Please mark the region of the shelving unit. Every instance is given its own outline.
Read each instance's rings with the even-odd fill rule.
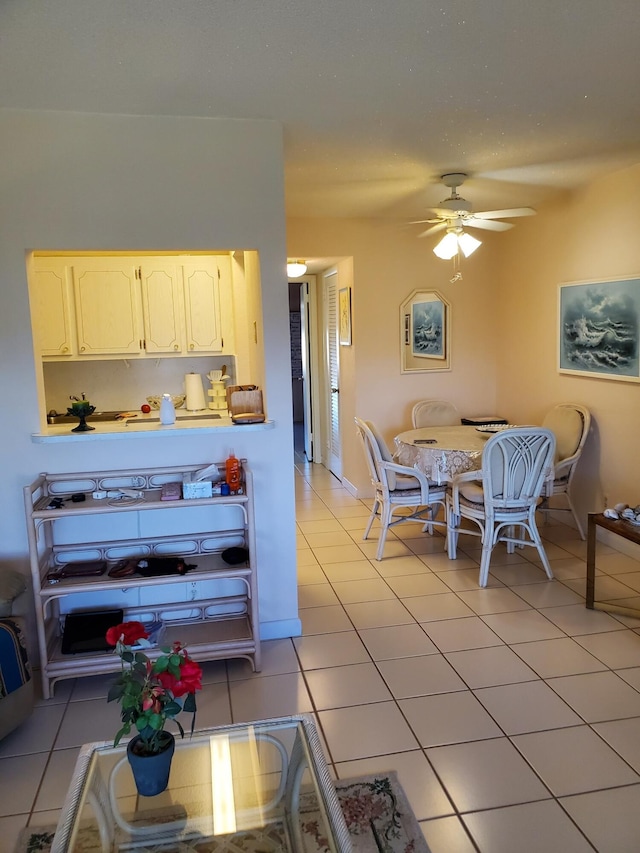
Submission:
[[[243,459],[243,494],[170,501],[160,501],[162,484],[182,481],[184,475],[202,470],[207,464],[174,467],[40,475],[24,492],[44,698],[49,698],[56,680],[119,670],[120,658],[106,651],[64,655],[60,649],[65,616],[70,612],[100,610],[95,598],[106,599],[105,609],[122,608],[126,619],[163,623],[159,645],[180,641],[194,660],[203,661],[239,657],[249,659],[255,672],[260,670],[260,652],[252,473]],[[107,574],[48,581],[49,572],[66,564],[87,561],[106,561],[108,568],[126,558],[181,556],[194,567],[184,575],[174,574],[151,577],[110,578]],[[245,563],[230,567],[219,555],[230,546],[246,547],[250,556]],[[115,492],[122,488],[136,491],[141,497],[95,499],[92,494],[103,491]],[[54,498],[63,498],[60,509],[49,506]],[[71,495],[84,495],[84,499],[72,501]],[[225,463],[216,463],[221,476]]]

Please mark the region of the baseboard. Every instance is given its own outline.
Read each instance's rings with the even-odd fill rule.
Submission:
[[[358,494],[358,490],[355,485],[351,483],[347,478],[343,478],[341,482],[343,487],[355,498],[359,498],[362,496]]]
[[[301,619],[290,619],[288,620],[278,620],[260,623],[260,637],[261,641],[294,637],[301,636],[302,632]]]

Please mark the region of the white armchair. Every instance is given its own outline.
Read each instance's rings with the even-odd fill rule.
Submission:
[[[416,469],[396,464],[386,444],[373,423],[355,418],[357,430],[362,443],[375,492],[373,507],[363,538],[367,539],[375,519],[379,517],[381,528],[376,557],[379,562],[382,558],[388,529],[404,522],[418,521],[424,524],[423,530],[432,534],[434,525],[446,528],[446,521],[436,521],[438,507],[446,508],[445,500],[446,488],[429,481],[423,473]],[[411,509],[410,514],[402,514],[394,517],[394,512],[401,509]]]
[[[423,400],[415,404],[412,410],[412,424],[414,428],[437,426],[459,425],[461,421],[458,410],[455,405],[447,401],[435,400]]]
[[[580,405],[567,403],[557,405],[548,412],[543,421],[543,427],[551,430],[556,438],[556,450],[554,462],[554,477],[545,484],[542,501],[539,506],[539,510],[547,513],[553,511],[572,513],[581,538],[585,539],[584,529],[571,499],[570,489],[577,465],[580,458],[590,429],[591,417],[588,409]],[[551,506],[551,497],[562,496],[567,506]]]
[[[532,546],[536,548],[548,578],[554,578],[536,524],[536,507],[546,479],[552,472],[556,438],[550,430],[539,427],[524,427],[503,430],[489,439],[483,452],[481,470],[462,473],[454,477],[451,493],[447,498],[447,546],[449,559],[456,559],[459,534],[480,536],[482,545],[479,584],[482,588],[487,585],[491,554],[497,542],[505,542],[510,553],[517,546]],[[478,530],[461,526],[463,518],[477,524]]]

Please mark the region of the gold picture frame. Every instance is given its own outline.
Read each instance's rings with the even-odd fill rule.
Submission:
[[[400,339],[401,373],[409,373],[429,371],[447,371],[451,369],[451,305],[439,291],[414,290],[400,306]]]
[[[350,287],[345,287],[338,290],[338,308],[339,344],[343,346],[350,346],[352,342],[351,305]]]

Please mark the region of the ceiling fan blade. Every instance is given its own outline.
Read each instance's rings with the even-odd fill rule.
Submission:
[[[430,234],[432,234],[444,229],[448,226],[448,222],[441,222],[436,224],[417,235],[419,239],[420,238],[424,237]]]
[[[423,224],[427,223],[431,224],[436,223],[440,223],[442,219],[438,218],[434,218],[430,219],[412,221],[407,224]]]
[[[513,218],[534,215],[537,213],[534,209],[527,207],[523,207],[521,208],[504,209],[498,210],[482,211],[474,213],[474,216],[484,219],[490,219]]]
[[[475,215],[464,219],[463,224],[466,229],[468,227],[494,231],[505,231],[514,227],[513,223],[502,222],[485,219],[476,219]]]

